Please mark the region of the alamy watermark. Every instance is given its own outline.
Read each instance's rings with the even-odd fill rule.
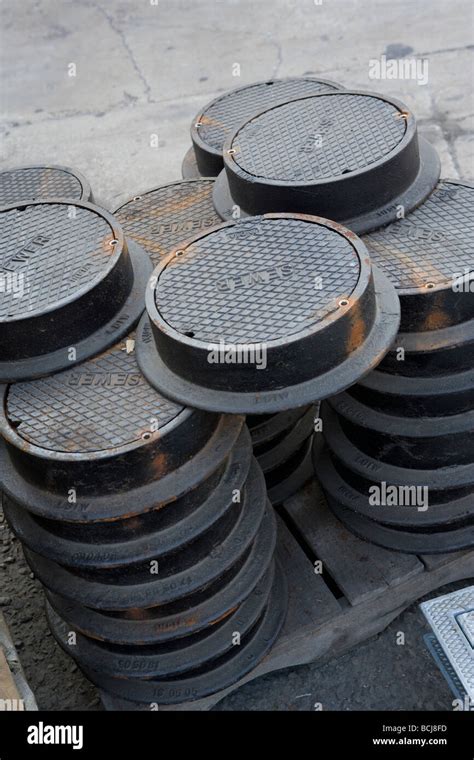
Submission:
[[[0,293],[10,295],[14,298],[23,298],[27,290],[25,274],[11,271],[5,271],[0,273]]]
[[[417,510],[421,512],[427,511],[429,505],[428,490],[428,486],[407,486],[388,485],[384,480],[378,485],[373,485],[369,487],[369,504],[372,506],[404,506],[417,507]]]
[[[384,54],[379,58],[369,59],[369,79],[386,80],[412,80],[416,81],[418,85],[426,85],[428,81],[429,62],[427,58],[403,58],[399,59],[389,58]]]
[[[474,292],[474,273],[471,267],[464,267],[464,271],[454,273],[452,277],[452,288],[453,292],[458,293],[470,293]]]
[[[220,339],[219,343],[212,343],[208,345],[208,355],[207,359],[210,364],[242,364],[255,365],[257,369],[266,369],[267,365],[267,348],[265,343],[253,343],[249,344],[241,343],[228,343],[224,339]]]

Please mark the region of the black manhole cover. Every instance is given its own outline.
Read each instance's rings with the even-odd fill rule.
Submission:
[[[244,430],[223,467],[216,472],[215,477],[206,479],[206,485],[176,499],[165,506],[159,504],[142,514],[109,521],[74,523],[41,518],[32,514],[4,495],[3,509],[10,526],[23,543],[37,553],[63,565],[73,568],[102,568],[125,567],[152,560],[183,548],[215,525],[230,510],[235,510],[234,494],[255,485],[256,461],[252,461],[248,433]]]
[[[302,406],[346,388],[378,363],[395,337],[399,319],[399,300],[387,279],[372,267],[364,245],[356,236],[333,222],[282,213],[226,224],[198,236],[170,256],[158,266],[147,290],[147,318],[142,319],[137,338],[137,361],[148,380],[166,396],[198,408],[235,413],[267,413]]]
[[[253,590],[271,564],[276,544],[276,528],[274,516],[268,511],[257,533],[255,540],[243,560],[209,586],[188,598],[152,608],[134,608],[111,615],[106,613],[84,607],[80,604],[47,591],[48,600],[59,614],[86,635],[111,643],[133,645],[140,641],[143,645],[172,640],[201,630],[223,619],[242,603]]]
[[[406,214],[425,200],[437,183],[440,171],[440,163],[434,147],[418,136],[415,119],[402,103],[373,93],[339,91],[300,98],[263,110],[238,127],[225,143],[224,156],[225,169],[218,177],[214,191],[214,203],[219,214],[224,220],[235,216],[237,206],[242,216],[254,215],[268,212],[289,212],[315,214],[341,222],[356,232],[367,232],[394,221],[402,208]]]
[[[259,415],[247,415],[246,422],[252,437],[252,443],[255,452],[268,449],[273,445],[275,438],[285,435],[292,426],[308,411],[308,407],[301,407],[296,409],[288,410],[283,411],[277,414]]]
[[[380,364],[379,370],[389,373],[422,377],[440,377],[461,372],[469,371],[474,365],[474,318],[468,320],[437,329],[414,332],[400,332],[397,337],[392,347]],[[458,301],[469,303],[469,295],[457,293]],[[470,280],[471,286],[474,285],[474,280]]]
[[[469,369],[458,373],[433,376],[407,376],[374,370],[356,384],[351,390],[351,394],[362,401],[370,404],[374,408],[387,413],[400,414],[410,417],[459,414],[474,408],[474,369]]]
[[[281,567],[277,564],[275,578],[265,610],[255,625],[241,640],[240,645],[232,647],[230,651],[199,668],[185,672],[179,676],[162,679],[115,678],[103,675],[100,671],[85,669],[85,674],[93,683],[109,692],[122,697],[146,703],[171,704],[195,700],[223,689],[237,681],[253,669],[271,649],[281,630],[286,616],[288,595],[286,579]]]
[[[52,201],[2,208],[0,215],[0,382],[15,381],[37,377],[73,366],[113,344],[135,324],[143,309],[143,293],[152,267],[148,255],[134,242],[125,240],[121,228],[110,214],[90,204]]]
[[[248,632],[260,616],[267,604],[274,578],[274,562],[272,566],[243,603],[218,623],[202,631],[171,641],[144,647],[140,642],[133,646],[125,647],[97,641],[83,635],[58,615],[47,602],[48,621],[58,642],[81,665],[90,669],[95,669],[106,675],[122,678],[135,677],[141,679],[173,676],[197,668],[227,652],[232,648],[233,635],[237,629],[242,637]],[[76,634],[76,644],[72,650],[68,643],[71,630]]]
[[[6,396],[6,412],[9,423],[23,442],[59,454],[89,455],[92,460],[102,452],[111,454],[114,449],[130,449],[162,435],[180,415],[189,414],[189,410],[163,398],[150,386],[139,372],[134,355],[134,338],[132,336],[99,356],[76,368],[38,380],[11,385]],[[152,420],[156,420],[154,428],[155,432],[151,432]]]
[[[269,493],[269,497],[274,506],[295,493],[313,474],[310,452],[312,435],[314,428],[314,420],[318,413],[318,405],[296,409],[296,411],[302,415],[282,430],[277,431],[284,419],[291,419],[291,414],[295,415],[295,410],[278,414],[260,424],[256,423],[259,417],[254,417],[250,421],[255,427],[251,430],[255,456],[264,473]],[[274,436],[268,438],[272,431]],[[260,439],[260,443],[255,442]]]
[[[397,289],[401,302],[401,331],[432,331],[474,318],[474,259],[472,249],[474,234],[474,216],[472,212],[474,198],[473,183],[455,180],[441,180],[429,198],[408,216],[364,237],[372,260],[390,279]]]
[[[430,532],[396,529],[367,518],[360,514],[344,506],[328,492],[327,495],[328,504],[336,516],[350,531],[363,540],[367,541],[391,550],[420,555],[433,554],[442,554],[464,550],[471,548],[474,540],[474,525],[462,525],[446,530],[430,531]]]
[[[90,186],[86,179],[75,169],[59,166],[27,166],[9,169],[0,172],[0,206],[7,206],[21,202],[29,202],[41,200],[64,198],[73,201],[92,201],[92,196]]]
[[[207,176],[200,173],[198,167],[195,154],[194,147],[191,146],[186,153],[182,162],[181,169],[181,175],[185,180],[196,179]],[[211,175],[212,177],[215,175]]]
[[[315,413],[314,407],[310,407],[302,417],[282,436],[277,439],[272,446],[267,447],[261,453],[257,454],[259,464],[265,475],[274,469],[283,467],[301,446],[313,434]]]
[[[413,417],[390,413],[388,409],[377,410],[353,397],[351,390],[333,397],[328,402],[338,415],[340,424],[348,438],[362,451],[381,462],[385,462],[404,467],[419,469],[430,469],[468,464],[474,460],[474,411],[438,416]]]
[[[64,372],[36,380],[5,386],[1,398],[0,428],[4,442],[1,448],[1,485],[9,497],[39,516],[70,522],[98,521],[130,517],[177,500],[181,496],[192,491],[197,504],[206,497],[210,487],[217,486],[216,477],[239,439],[243,426],[243,417],[217,415],[187,408],[163,398],[148,384],[139,371],[135,359],[133,333],[100,355]],[[76,490],[74,502],[70,502],[67,496],[71,487]]]
[[[474,484],[474,463],[460,464],[443,467],[425,468],[409,467],[382,461],[371,456],[356,445],[347,433],[340,419],[327,403],[323,406],[324,440],[345,474],[344,479],[360,492],[361,506],[359,510],[369,510],[368,515],[382,522],[412,526],[423,525],[427,526],[457,521],[462,522],[473,517],[472,495]],[[390,503],[382,508],[369,498],[371,494],[369,488],[376,484],[379,490],[384,483],[394,488]],[[424,497],[425,493],[422,489],[428,489],[429,509],[418,509],[416,505],[408,503],[402,509],[396,498],[400,495],[415,498]],[[320,479],[324,482],[324,473],[316,461],[315,468]],[[340,489],[340,495],[344,497],[344,492]],[[404,489],[413,489],[405,493]]]
[[[156,266],[163,255],[167,254],[180,243],[194,236],[201,230],[221,223],[220,218],[215,211],[212,201],[213,180],[199,179],[172,183],[157,188],[132,198],[116,210],[114,214],[123,227],[125,234],[147,250]]]
[[[314,472],[311,454],[312,444],[312,437],[310,437],[297,449],[292,457],[281,467],[271,470],[266,473],[266,481],[270,500],[274,506],[280,504],[293,495],[308,481],[314,476]]]
[[[255,539],[266,512],[267,493],[262,473],[257,469],[252,476],[239,504],[228,510],[221,520],[181,550],[159,558],[159,572],[151,574],[149,560],[128,567],[82,569],[65,567],[24,547],[26,557],[40,581],[52,592],[94,609],[123,611],[132,608],[146,608],[173,602],[193,595],[217,580],[245,557]]]
[[[226,140],[239,125],[259,112],[280,102],[315,94],[322,92],[343,89],[339,84],[310,77],[300,77],[265,81],[244,86],[222,94],[205,106],[194,119],[191,126],[191,135],[193,146],[187,154],[183,163],[183,177],[196,176],[196,171],[202,176],[216,176],[223,168],[223,147]]]

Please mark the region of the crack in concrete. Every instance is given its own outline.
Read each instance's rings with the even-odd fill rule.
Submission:
[[[428,51],[414,54],[416,56],[429,56],[447,53],[454,52],[458,52],[464,50],[474,50],[474,44],[466,44],[466,45],[458,47],[440,49],[432,51]]]
[[[151,87],[148,82],[138,63],[132,50],[122,29],[117,25],[113,16],[98,3],[93,0],[79,0],[81,5],[95,8],[105,18],[112,31],[119,37],[132,65],[144,88],[144,93],[148,103],[155,103],[151,95]]]
[[[272,72],[271,79],[275,79],[278,77],[280,68],[281,68],[283,61],[283,56],[281,43],[275,39],[271,39],[270,42],[275,48],[277,52],[277,59]]]
[[[37,126],[47,122],[55,121],[59,121],[90,116],[97,118],[101,118],[117,111],[123,110],[129,107],[132,102],[136,99],[131,96],[128,96],[117,103],[106,107],[108,108],[104,111],[86,110],[77,109],[64,112],[48,113],[43,117],[32,119],[28,118],[23,121],[19,118],[8,121],[4,121],[0,123],[0,128],[6,128],[10,129],[31,126]]]
[[[463,176],[463,172],[458,160],[453,140],[457,136],[458,136],[466,131],[462,128],[458,126],[456,122],[449,122],[449,121],[445,112],[441,111],[437,104],[434,96],[431,91],[429,94],[434,123],[440,127],[444,139],[446,143],[448,153],[451,159],[458,178]]]

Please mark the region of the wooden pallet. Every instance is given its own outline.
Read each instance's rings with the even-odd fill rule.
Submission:
[[[421,597],[451,582],[474,576],[474,549],[443,555],[418,556],[399,553],[372,545],[352,535],[330,511],[319,485],[313,482],[282,505],[279,523],[279,538],[278,553],[288,579],[289,589],[289,608],[284,630],[269,655],[250,673],[230,687],[200,700],[160,709],[167,710],[207,710],[244,684],[264,674],[338,656],[382,630],[408,606]],[[105,709],[133,709],[132,703],[101,694]],[[323,563],[323,574],[315,572],[315,563],[319,560]]]

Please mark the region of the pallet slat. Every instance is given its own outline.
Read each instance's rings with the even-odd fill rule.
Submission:
[[[286,502],[284,507],[300,533],[316,556],[321,559],[329,572],[350,603],[354,605],[378,596],[389,586],[423,571],[423,564],[415,557],[397,553],[369,544],[350,533],[333,515],[319,486],[314,481],[294,497]]]
[[[420,558],[427,570],[430,570],[454,563],[464,556],[471,552],[468,550],[461,550],[459,551],[445,554],[427,555],[420,555]]]
[[[289,595],[289,608],[287,616],[287,627],[311,625],[317,626],[341,612],[341,606],[327,586],[321,575],[314,572],[314,567],[284,523],[280,518],[278,524],[278,556],[288,581]]]

